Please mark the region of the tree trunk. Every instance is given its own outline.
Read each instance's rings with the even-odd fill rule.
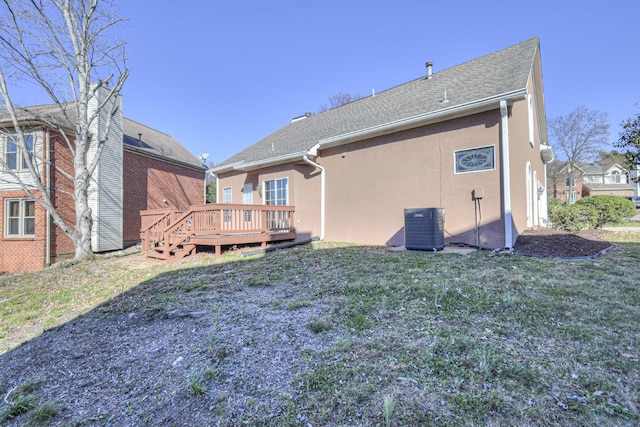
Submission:
[[[75,248],[75,259],[79,259],[84,258],[93,254],[91,245],[92,223],[92,211],[88,203],[88,191],[90,179],[87,167],[83,160],[86,155],[88,143],[84,138],[79,137],[79,133],[76,140],[76,151],[74,157],[74,164],[75,168],[74,179],[74,191],[76,222],[73,240]]]

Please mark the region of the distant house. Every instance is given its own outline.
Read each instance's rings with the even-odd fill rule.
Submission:
[[[547,136],[539,40],[534,38],[505,49],[445,70],[433,72],[433,64],[427,63],[426,75],[385,91],[315,115],[306,114],[211,169],[218,179],[218,202],[295,206],[296,231],[298,240],[316,236],[331,241],[344,241],[376,245],[405,245],[405,208],[444,208],[444,233],[447,241],[496,248],[512,247],[519,233],[528,228],[544,225],[547,217],[545,163],[552,160],[554,154],[547,144]]]
[[[553,165],[557,170],[555,179],[550,183],[552,196],[564,203],[571,204],[583,197],[601,195],[616,195],[626,197],[636,196],[636,184],[629,179],[629,170],[620,164],[612,160],[605,160],[596,163],[576,162],[572,165],[562,161]]]
[[[198,159],[172,137],[116,114],[113,119],[110,133],[91,183],[89,201],[93,216],[92,248],[96,252],[117,250],[140,240],[140,210],[163,208],[184,209],[191,205],[204,203],[204,168]],[[12,173],[20,175],[28,183],[33,181],[21,160],[24,155],[12,141],[13,125],[6,112],[0,112],[0,145],[8,170],[0,170],[0,210],[3,218],[0,239],[0,273],[15,273],[39,270],[60,260],[74,256],[73,242],[56,226],[43,208],[26,194],[12,177]],[[58,169],[73,171],[72,154],[57,127],[73,130],[73,124],[64,122],[55,105],[40,105],[19,110],[20,120],[43,180],[47,185],[53,202],[66,221],[73,226],[75,219],[72,180]],[[103,127],[105,118],[104,114],[94,126]],[[93,150],[88,156],[96,155]]]

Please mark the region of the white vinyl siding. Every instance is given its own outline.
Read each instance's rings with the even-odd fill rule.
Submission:
[[[17,135],[9,133],[0,135],[0,152],[2,163],[0,167],[0,190],[13,190],[22,188],[16,180],[10,173],[16,173],[23,183],[30,187],[35,186],[35,181],[27,167],[25,154],[19,148],[16,142]],[[33,156],[34,153],[42,153],[42,133],[40,128],[25,131],[24,136],[29,150],[29,154],[34,162],[34,167],[38,173],[42,173],[42,162],[38,160],[38,156]]]
[[[8,135],[6,140],[5,153],[5,162],[6,168],[14,171],[21,170],[28,170],[28,166],[27,162],[28,158],[33,156],[34,144],[34,139],[32,134],[23,134],[24,140],[26,147],[26,152],[19,147],[17,135]]]
[[[88,200],[92,213],[93,224],[92,231],[92,249],[96,252],[100,252],[123,249],[123,137],[121,96],[111,102],[117,102],[118,106],[111,118],[111,126],[107,129],[107,119],[112,112],[108,105],[101,111],[97,119],[91,124],[90,129],[93,138],[87,157],[88,163],[91,164],[97,154],[98,142],[103,142],[100,160],[91,179]],[[104,102],[109,90],[102,87],[89,101],[89,109],[93,111]]]

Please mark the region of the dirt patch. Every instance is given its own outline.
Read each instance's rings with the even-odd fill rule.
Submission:
[[[588,257],[597,255],[613,245],[606,239],[609,232],[601,230],[582,230],[579,234],[574,234],[552,229],[542,229],[527,231],[519,236],[515,245],[514,252],[521,255],[539,257],[554,257],[571,258]]]
[[[315,334],[308,326],[309,322],[330,318],[332,307],[317,301],[310,303],[302,297],[314,283],[308,281],[307,263],[311,258],[294,258],[283,263],[291,272],[287,286],[269,286],[282,273],[279,264],[228,264],[164,273],[84,315],[51,330],[0,356],[0,397],[6,402],[16,402],[15,387],[28,383],[39,383],[38,396],[42,402],[55,402],[59,411],[51,425],[214,425],[213,420],[223,420],[218,425],[241,425],[246,420],[265,425],[277,425],[277,420],[304,391],[306,386],[299,378],[313,368],[314,354],[327,350],[337,341],[334,329]],[[519,237],[514,252],[524,255],[546,257],[573,257],[592,256],[611,246],[604,231],[586,231],[577,235],[551,230],[528,232]],[[112,258],[126,270],[150,267],[140,254]],[[155,304],[145,302],[146,288],[153,290]],[[24,417],[7,421],[8,426],[24,425]],[[305,414],[296,414],[301,425],[305,425]]]

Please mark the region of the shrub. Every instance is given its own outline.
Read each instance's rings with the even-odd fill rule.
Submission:
[[[603,195],[601,196],[592,196],[583,198],[577,201],[574,206],[590,207],[596,210],[597,216],[593,224],[594,228],[600,228],[606,224],[615,224],[623,222],[626,219],[634,216],[636,212],[635,206],[633,202],[623,197],[610,195]]]
[[[583,229],[592,228],[598,217],[598,212],[591,206],[583,206],[576,204],[571,205],[555,205],[549,207],[549,218],[554,228],[572,233],[576,233]]]
[[[559,206],[564,204],[560,199],[554,198],[550,198],[548,201],[548,208],[550,209],[553,207]]]

